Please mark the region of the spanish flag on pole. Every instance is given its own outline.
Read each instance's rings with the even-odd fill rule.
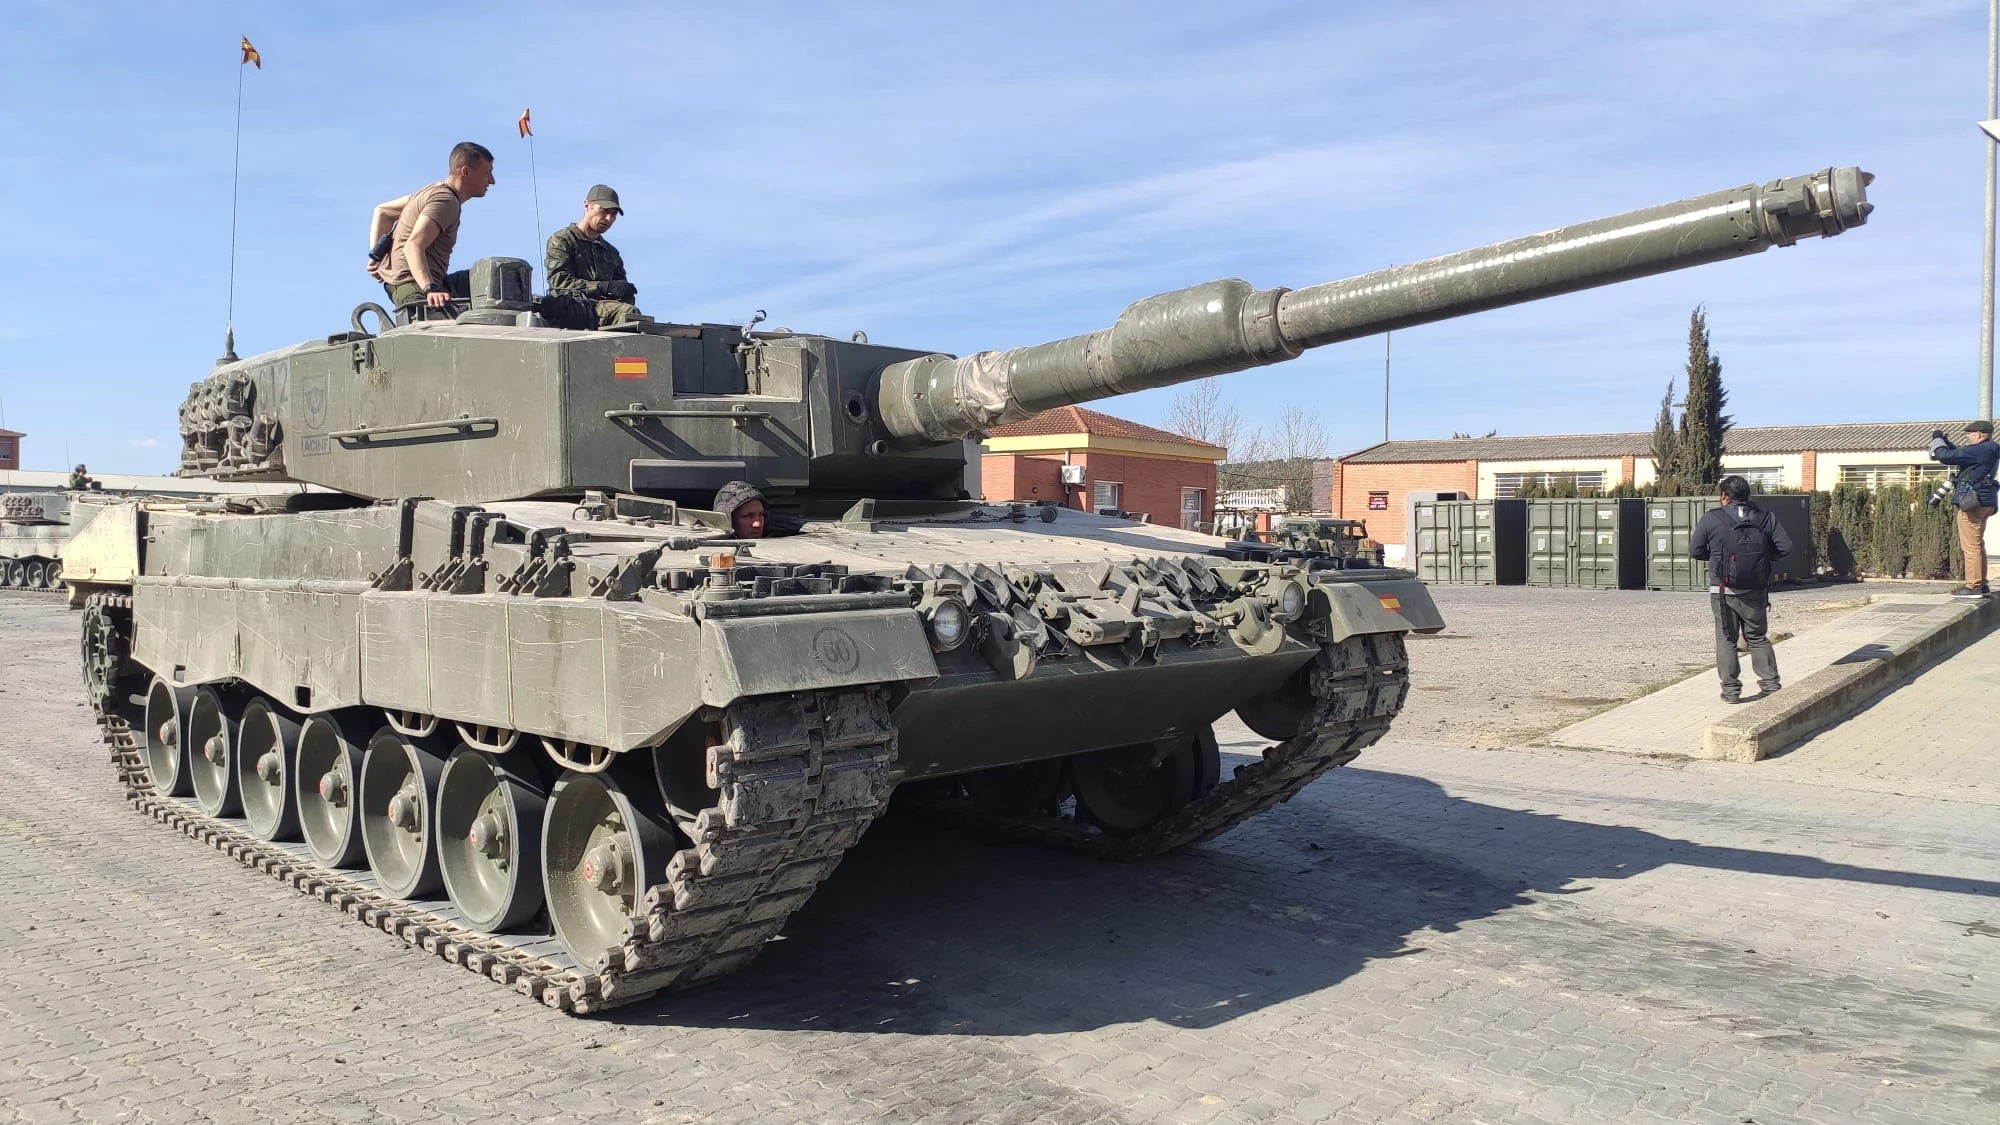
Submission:
[[[524,138],[533,136],[530,117],[531,109],[524,109],[517,122],[518,134]]]
[[[261,70],[261,55],[246,37],[241,37],[242,64],[252,64]]]

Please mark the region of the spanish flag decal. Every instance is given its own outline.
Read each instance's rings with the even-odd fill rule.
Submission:
[[[648,361],[646,357],[621,356],[614,358],[614,376],[618,379],[643,379],[648,377]]]
[[[1378,595],[1379,600],[1383,608],[1391,611],[1400,612],[1402,607],[1398,597],[1390,595]]]

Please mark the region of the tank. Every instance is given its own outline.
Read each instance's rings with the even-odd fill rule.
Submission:
[[[129,536],[94,540],[83,595],[85,684],[137,808],[408,942],[574,1014],[725,976],[752,960],[890,803],[1030,843],[1127,860],[1197,844],[1286,799],[1384,736],[1407,694],[1406,634],[1444,625],[1425,588],[1408,572],[1312,551],[1232,558],[1222,539],[1085,512],[971,499],[968,447],[988,428],[1047,409],[1284,360],[1311,347],[1835,234],[1866,219],[1865,174],[1846,167],[1725,191],[1296,291],[1220,280],[1139,300],[1097,333],[964,357],[786,330],[650,322],[595,332],[548,328],[527,291],[527,264],[502,258],[475,264],[470,304],[455,319],[399,325],[357,309],[345,331],[220,366],[192,387],[181,414],[185,470],[226,480],[307,482],[330,490],[260,507],[133,511]],[[742,479],[764,492],[769,536],[710,508],[717,488]],[[1270,746],[1225,772],[1212,725],[1233,712]]]
[[[177,505],[188,502],[220,502],[225,497],[236,497],[241,504],[251,496],[266,496],[311,491],[308,485],[220,481],[197,477],[124,475],[85,476],[81,488],[69,473],[10,470],[0,472],[0,587],[57,593],[68,590],[65,569],[72,554],[71,543],[77,536],[109,534],[121,540],[131,534],[129,526],[88,531],[98,516],[110,515],[116,525],[133,504]],[[94,577],[87,569],[82,577]]]
[[[69,537],[73,493],[60,491],[0,492],[0,588],[54,591],[62,589],[62,547]]]

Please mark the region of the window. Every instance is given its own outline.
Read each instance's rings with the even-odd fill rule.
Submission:
[[[15,457],[14,439],[10,438],[0,438],[0,460],[11,460]]]
[[[1871,490],[1898,483],[1914,491],[1928,483],[1944,479],[1949,473],[1949,467],[1939,464],[1855,464],[1840,466],[1838,484],[1862,486]]]
[[[1092,490],[1092,510],[1097,511],[1122,509],[1122,488],[1120,482],[1104,481],[1093,481]]]
[[[1196,530],[1202,518],[1205,490],[1198,488],[1181,488],[1180,493],[1180,527],[1185,530]]]
[[[1500,473],[1495,475],[1495,497],[1504,499],[1515,497],[1524,486],[1533,483],[1552,490],[1572,484],[1578,491],[1591,490],[1603,490],[1605,474],[1601,471],[1577,472]]]
[[[1777,466],[1765,467],[1735,468],[1724,466],[1723,471],[1725,475],[1739,475],[1745,477],[1753,492],[1766,492],[1783,486],[1783,469]]]

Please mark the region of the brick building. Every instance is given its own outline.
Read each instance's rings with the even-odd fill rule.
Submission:
[[[1572,476],[1580,488],[1612,489],[1622,484],[1647,485],[1654,480],[1650,432],[1394,441],[1378,444],[1321,464],[1315,478],[1315,509],[1367,521],[1371,534],[1397,553],[1407,541],[1405,500],[1409,491],[1456,490],[1483,499],[1510,497],[1529,481],[1547,484]],[[1915,489],[1948,473],[1928,456],[1929,433],[1938,428],[1956,436],[1965,420],[1737,428],[1725,434],[1724,470],[1746,476],[1754,488],[1828,489],[1843,483],[1874,487],[1897,482]]]
[[[1216,465],[1226,457],[1226,449],[1077,406],[1066,406],[995,428],[984,444],[982,463],[983,496],[990,501],[1055,501],[1079,510],[1113,509],[1148,515],[1152,522],[1191,528],[1214,520]]]
[[[24,434],[0,427],[0,470],[11,471],[20,469],[20,442]]]

